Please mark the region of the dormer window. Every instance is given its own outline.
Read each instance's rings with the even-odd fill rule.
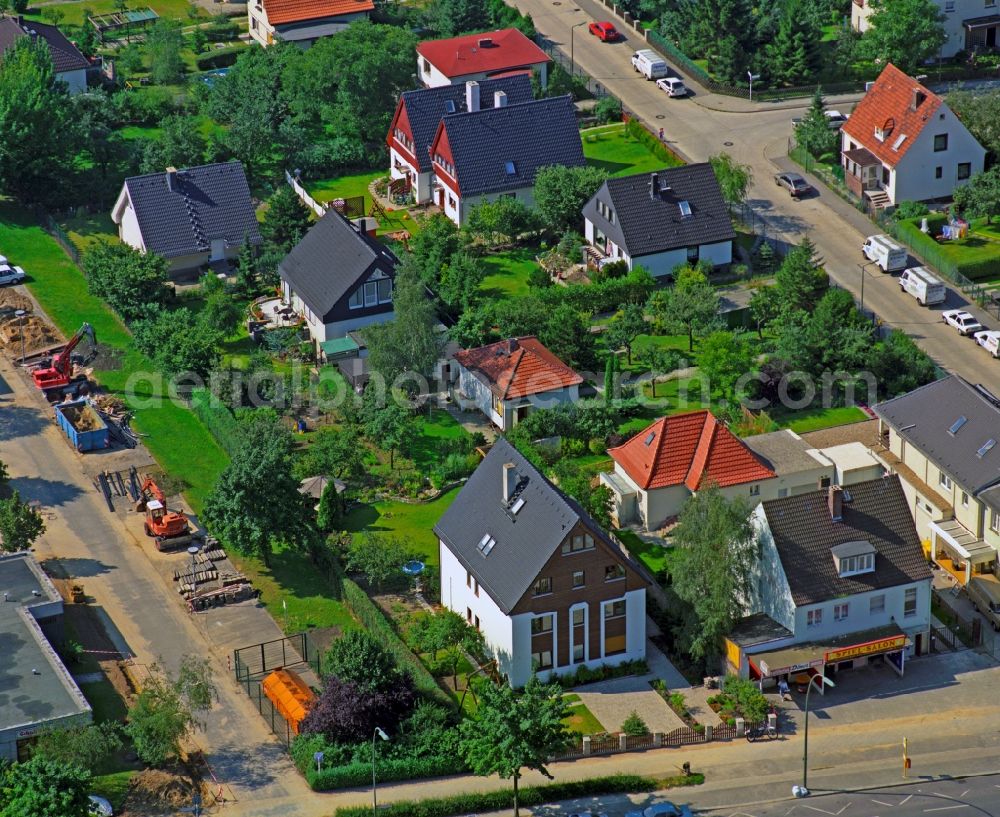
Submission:
[[[605,202],[598,200],[597,203],[596,208],[599,214],[605,218],[609,223],[614,224],[615,222],[615,213],[613,209],[608,206]]]
[[[853,541],[834,546],[831,551],[839,577],[845,577],[873,572],[875,568],[875,547],[868,541]]]
[[[885,141],[890,136],[895,124],[894,120],[891,116],[880,126],[876,125],[875,127],[874,134],[876,139],[881,142]]]

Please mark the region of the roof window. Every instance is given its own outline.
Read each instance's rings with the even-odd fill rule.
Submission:
[[[505,164],[505,171],[507,175],[516,175],[516,168],[514,162],[508,160]]]
[[[906,134],[901,134],[895,141],[892,146],[892,149],[898,151],[904,142],[906,138]]]
[[[683,218],[687,218],[692,215],[692,211],[689,202],[685,200],[681,200],[678,205]]]
[[[456,108],[455,101],[451,99],[447,99],[445,102],[445,108],[447,113],[452,114],[456,112]]]
[[[839,577],[843,577],[871,572],[875,571],[875,558],[876,550],[869,541],[850,541],[832,547],[831,551]]]
[[[523,507],[525,503],[524,497],[518,497],[511,507],[510,510],[513,515],[517,515],[517,514]]]
[[[996,439],[990,438],[977,452],[977,457],[981,459],[991,450],[995,447],[996,443]]]
[[[952,424],[948,431],[949,434],[953,436],[966,424],[967,420],[966,416],[962,415]]]
[[[650,432],[645,439],[644,444],[647,447],[651,445],[656,436],[655,431],[650,431]]]
[[[477,549],[481,552],[484,557],[488,556],[495,545],[496,541],[494,537],[487,533],[482,538],[477,545]]]

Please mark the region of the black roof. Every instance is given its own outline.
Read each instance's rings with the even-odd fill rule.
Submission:
[[[390,250],[354,225],[335,210],[330,209],[306,234],[278,266],[279,276],[287,282],[314,314],[325,317],[339,300],[377,267],[392,278],[398,260]]]
[[[44,40],[48,46],[55,72],[58,73],[88,68],[90,63],[74,44],[55,26],[35,21],[25,21],[21,18],[6,16],[0,18],[0,54],[13,47],[20,38],[34,35]]]
[[[432,169],[428,150],[434,139],[439,124],[443,116],[466,112],[466,85],[462,83],[407,91],[401,95],[414,143],[414,148],[420,171],[426,172]],[[506,93],[508,105],[532,101],[531,78],[524,73],[511,76],[479,81],[481,109],[493,108],[497,90]]]
[[[697,163],[684,166],[608,180],[583,208],[583,215],[633,258],[679,248],[732,240],[736,237],[727,206],[710,163]],[[605,202],[614,212],[614,222],[610,221],[598,211],[597,201]],[[682,211],[682,202],[686,202],[690,209],[689,216]]]
[[[829,508],[827,490],[821,490],[763,502],[763,508],[795,605],[802,606],[845,596],[931,579],[930,573],[898,475],[891,475],[843,487],[842,521],[833,521]],[[876,551],[874,572],[844,577],[838,575],[831,549],[846,542],[869,542]]]
[[[460,193],[465,196],[508,191],[533,186],[538,168],[552,165],[581,166],[585,164],[581,140],[571,97],[567,95],[450,116],[442,119],[454,162]]]
[[[176,171],[155,173],[127,178],[125,184],[146,249],[169,258],[209,251],[212,240],[225,239],[228,246],[240,246],[247,240],[255,244],[261,241],[250,192],[242,163],[233,161],[200,166]]]

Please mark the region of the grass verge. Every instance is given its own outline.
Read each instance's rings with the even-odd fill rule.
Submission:
[[[79,684],[80,690],[92,707],[94,721],[98,723],[109,721],[123,723],[127,713],[127,708],[125,702],[111,683],[106,678],[100,681]]]
[[[618,177],[660,170],[673,164],[657,156],[641,141],[627,134],[625,123],[611,125],[588,129],[581,131],[584,154],[589,165],[605,169],[613,177]]]
[[[129,770],[94,776],[91,783],[91,793],[104,797],[110,802],[116,813],[121,809],[129,789],[129,785],[132,778],[137,772]]]

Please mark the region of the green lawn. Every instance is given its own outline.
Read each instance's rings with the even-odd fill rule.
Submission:
[[[627,135],[623,123],[583,130],[581,134],[585,156],[589,165],[604,168],[613,177],[618,177],[660,170],[668,165],[663,160],[655,156],[642,142]]]
[[[563,702],[567,704],[568,714],[562,721],[571,731],[581,735],[592,735],[601,733],[606,731],[605,727],[601,724],[588,708],[581,702],[579,696],[575,694],[568,694],[563,696]]]
[[[365,214],[371,213],[372,200],[368,188],[373,180],[387,175],[386,170],[375,170],[316,180],[305,180],[304,185],[308,191],[318,202],[323,203],[339,198],[364,197]],[[394,208],[388,215],[387,219],[379,219],[379,233],[407,230],[412,233],[420,229],[419,223],[404,208]]]
[[[619,538],[632,555],[639,559],[654,575],[665,568],[667,563],[666,553],[667,549],[645,541],[631,530],[615,530],[615,535]]]
[[[85,11],[91,14],[108,14],[116,12],[116,0],[78,0],[74,2],[59,3],[57,7],[64,15],[59,25],[82,25],[85,19]],[[192,4],[187,0],[142,0],[144,1],[128,5],[132,9],[152,8],[159,16],[179,20],[186,23],[189,21],[188,12]],[[41,12],[44,7],[31,6],[25,16],[34,19],[47,21]],[[205,16],[203,10],[200,15]]]
[[[487,273],[479,286],[485,296],[492,299],[499,298],[513,298],[527,296],[530,291],[528,280],[530,273],[539,266],[535,259],[538,250],[532,248],[522,248],[484,257],[480,263]]]
[[[124,722],[127,710],[126,704],[110,682],[105,678],[96,682],[79,684],[80,689],[92,707],[95,722],[114,721],[120,723]]]
[[[94,777],[91,782],[90,793],[105,797],[111,804],[117,814],[122,807],[125,797],[128,792],[130,781],[137,772],[129,770]]]
[[[119,243],[117,228],[111,218],[110,213],[103,211],[94,214],[87,214],[66,219],[59,222],[59,226],[68,234],[71,240],[78,250],[83,251],[97,241],[102,239],[112,243]]]
[[[423,411],[417,421],[418,435],[407,450],[407,455],[412,458],[417,469],[425,472],[441,461],[442,455],[438,450],[439,442],[446,440],[457,440],[468,436],[468,432],[444,409],[431,409],[429,418],[427,413]]]

